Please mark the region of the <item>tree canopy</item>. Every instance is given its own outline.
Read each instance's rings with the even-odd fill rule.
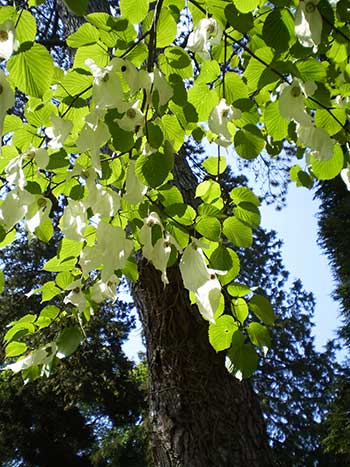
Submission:
[[[164,286],[168,283],[167,268],[178,261],[184,285],[203,318],[209,321],[209,340],[216,351],[227,351],[227,368],[238,377],[250,377],[257,365],[257,348],[264,353],[269,346],[268,328],[276,320],[271,306],[264,296],[235,281],[240,265],[236,249],[252,246],[252,232],[260,223],[259,198],[247,187],[234,187],[228,199],[223,199],[220,180],[227,163],[223,152],[233,144],[237,156],[251,161],[262,153],[276,159],[285,147],[293,147],[299,160],[290,167],[291,179],[299,185],[311,186],[314,179],[330,179],[340,174],[348,181],[347,120],[349,93],[347,2],[307,1],[193,1],[169,0],[153,3],[143,0],[138,2],[120,1],[120,14],[92,13],[85,16],[86,22],[66,39],[66,44],[76,51],[72,66],[64,70],[56,65],[46,46],[36,41],[37,25],[31,11],[10,7],[1,8],[1,56],[6,67],[1,73],[1,128],[5,144],[2,148],[3,197],[0,212],[2,245],[9,244],[16,237],[16,226],[23,220],[29,236],[47,242],[54,233],[50,213],[55,203],[65,208],[58,224],[62,237],[57,253],[45,263],[44,270],[56,273],[56,277],[32,292],[41,293],[43,302],[48,302],[58,295],[64,295],[65,310],[54,312],[49,304],[38,318],[29,316],[26,321],[14,322],[5,338],[7,358],[20,358],[7,367],[33,376],[48,371],[56,362],[72,353],[84,337],[84,323],[90,320],[95,304],[114,296],[113,289],[123,275],[136,281],[137,271],[134,254],[139,252],[161,272]],[[196,188],[196,206],[189,205],[173,182],[176,154],[189,138],[209,142],[217,154],[202,162],[208,176]],[[29,336],[39,331],[44,332],[51,322],[69,314],[72,324],[55,339],[32,351]],[[225,297],[247,303],[254,321],[239,320],[235,311],[224,313]],[[14,88],[26,96],[23,118],[11,113],[15,100]],[[84,14],[86,3],[70,1],[66,4],[77,14]],[[30,1],[33,12],[40,10],[41,1]]]

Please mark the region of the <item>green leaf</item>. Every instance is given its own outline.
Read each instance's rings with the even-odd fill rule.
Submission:
[[[223,315],[216,319],[216,324],[209,324],[209,340],[214,349],[218,352],[226,349],[230,347],[231,345],[233,333],[239,328],[232,317],[227,315]]]
[[[266,44],[271,47],[278,51],[285,51],[289,49],[290,45],[291,38],[295,37],[294,28],[294,21],[292,16],[287,9],[283,9],[275,8],[266,18],[263,28],[263,38]]]
[[[17,13],[17,17],[16,19],[17,23],[16,30],[16,40],[21,44],[27,42],[34,42],[37,32],[37,28],[35,19],[32,14],[28,11],[22,9]]]
[[[139,156],[136,162],[135,171],[139,178],[148,186],[155,188],[161,185],[165,181],[169,174],[173,166],[173,156],[169,154],[162,154],[158,152],[147,156]]]
[[[238,298],[232,302],[233,310],[235,316],[242,325],[244,322],[247,318],[249,313],[247,302],[242,298]]]
[[[85,14],[89,1],[90,0],[64,0],[64,2],[69,9],[74,13],[77,15],[81,16]]]
[[[48,91],[50,86],[54,70],[53,60],[46,48],[39,44],[34,44],[33,46],[12,56],[8,62],[8,68],[11,77],[11,81],[23,92],[28,95],[36,97],[42,97],[44,93]]]
[[[204,180],[206,181],[202,182],[197,186],[196,191],[196,197],[200,197],[203,201],[207,203],[211,203],[215,201],[221,197],[221,189],[220,184],[211,180]]]
[[[224,276],[219,276],[220,283],[223,285],[230,283],[239,273],[240,269],[240,263],[239,258],[235,251],[234,251],[230,248],[226,248],[226,249],[229,254],[231,258],[232,265],[228,271]]]
[[[48,318],[51,320],[55,320],[59,314],[60,313],[60,309],[57,307],[53,305],[49,305],[45,307],[44,307],[41,312],[39,316],[39,317],[43,317]]]
[[[228,293],[233,297],[243,297],[251,293],[251,289],[247,286],[243,284],[236,282],[238,283],[232,283],[234,284],[228,286],[227,289]]]
[[[324,128],[331,137],[342,130],[347,118],[345,110],[341,108],[337,108],[330,111],[323,109],[317,109],[315,113],[315,122],[316,126],[320,128]],[[336,116],[337,120],[334,118]]]
[[[177,33],[177,23],[174,18],[169,9],[163,6],[161,9],[159,17],[157,24],[157,47],[163,48],[171,44],[175,40]]]
[[[260,201],[259,199],[249,188],[245,187],[236,187],[231,191],[230,196],[233,201],[236,205],[238,205],[243,202],[251,203],[252,204],[256,206],[260,206]]]
[[[84,23],[84,24],[80,26],[78,30],[74,33],[67,37],[66,41],[68,46],[73,48],[77,48],[83,46],[95,44],[99,39],[99,32],[95,27],[88,23]]]
[[[268,299],[263,296],[259,295],[253,295],[249,302],[249,306],[253,313],[260,319],[265,323],[269,325],[273,325],[275,318],[274,312],[272,307]]]
[[[140,23],[146,16],[148,12],[149,6],[149,0],[120,0],[120,3],[119,3],[122,16],[126,17],[131,23],[136,24]]]
[[[65,272],[61,272],[58,274],[57,275],[55,279],[56,283],[61,289],[65,289],[74,281],[74,277],[73,276],[70,272],[66,271]]]
[[[228,248],[222,246],[218,246],[212,253],[210,257],[210,261],[209,261],[211,268],[218,270],[225,271],[229,271],[233,266],[233,261]]]
[[[264,116],[264,121],[268,134],[276,141],[280,141],[288,136],[288,128],[289,122],[280,115],[279,109],[279,105],[278,101],[269,104],[265,107]]]
[[[265,141],[261,132],[256,126],[249,124],[243,128],[236,133],[234,139],[235,149],[242,158],[250,160],[255,158],[261,153],[265,146]]]
[[[15,341],[8,344],[5,349],[5,354],[7,358],[16,357],[23,354],[27,349],[27,345],[24,343]]]
[[[247,248],[251,247],[253,242],[252,229],[248,226],[242,222],[236,217],[229,217],[224,221],[223,226],[223,232],[227,239],[231,241],[235,246]]]
[[[191,78],[193,74],[192,62],[188,54],[180,47],[169,47],[164,50],[164,54],[159,55],[158,60],[159,65],[160,69],[166,76],[170,76],[171,74],[175,74],[179,75],[182,79]]]
[[[8,343],[12,341],[12,340],[19,339],[25,336],[25,335],[32,334],[35,332],[35,327],[32,323],[26,322],[28,323],[24,322],[21,323],[15,322],[15,324],[8,330],[3,339],[5,343]]]
[[[205,217],[199,216],[196,221],[195,230],[206,238],[213,241],[219,241],[221,232],[221,225],[218,219],[214,217]]]
[[[238,206],[233,209],[235,216],[241,221],[253,229],[258,228],[260,224],[261,218],[259,210],[256,205],[246,202],[241,202]]]
[[[259,323],[253,322],[248,325],[247,330],[250,339],[252,343],[260,348],[263,352],[265,357],[268,351],[271,346],[271,341],[269,332],[267,328]]]
[[[196,216],[196,211],[190,206],[183,203],[176,203],[171,205],[166,208],[166,214],[174,220],[179,223],[185,226],[192,225]]]
[[[306,187],[310,189],[311,189],[313,185],[313,180],[308,173],[302,170],[300,166],[296,165],[294,165],[290,170],[290,176],[291,180],[295,182],[297,187],[302,186]]]
[[[227,72],[225,76],[225,97],[226,101],[230,106],[241,99],[248,99],[249,95],[247,86],[244,82],[241,76],[235,72]],[[223,86],[220,89],[220,96],[224,97],[222,91],[223,93]]]
[[[202,83],[198,84],[196,83],[188,92],[188,100],[195,108],[198,114],[198,122],[207,121],[210,113],[217,104],[218,104],[219,98],[217,94],[214,90],[210,90],[206,84]]]
[[[319,61],[314,58],[308,58],[308,59],[296,62],[295,66],[298,70],[300,74],[300,78],[305,82],[310,81],[320,81],[320,82],[325,80],[327,76],[327,63],[323,63]]]
[[[242,13],[247,13],[251,12],[255,10],[259,3],[259,0],[232,0],[237,9]]]
[[[218,157],[216,156],[214,157],[208,157],[202,164],[206,171],[210,174],[214,176],[216,176],[221,174],[226,171],[227,166],[226,157],[222,156]]]
[[[80,344],[83,338],[82,334],[79,328],[73,327],[69,328],[65,328],[61,333],[56,343],[58,348],[56,354],[58,358],[62,359],[67,357],[74,353]]]
[[[258,364],[258,356],[255,350],[251,344],[236,345],[234,341],[232,346],[227,353],[225,364],[228,371],[236,377],[237,379],[242,380],[242,378],[248,378],[252,376],[256,369]],[[233,342],[235,339],[235,335],[241,331],[236,331],[233,336]],[[238,344],[241,342],[239,340]]]
[[[246,14],[238,11],[236,7],[232,4],[228,4],[225,8],[225,15],[227,20],[232,27],[236,30],[244,34],[250,31],[254,27],[253,16],[250,12]]]
[[[315,156],[311,156],[312,171],[319,180],[329,180],[333,178],[340,173],[343,167],[344,161],[344,156],[342,151],[341,146],[336,144],[334,147],[333,156],[329,160],[323,161],[318,160]]]
[[[40,240],[46,243],[48,243],[52,237],[54,232],[51,220],[47,217],[35,230],[35,234],[38,238]]]
[[[164,133],[165,138],[171,143],[175,152],[178,152],[184,143],[185,133],[178,120],[175,115],[164,115],[161,120],[162,126]]]
[[[100,67],[104,67],[108,65],[110,59],[107,48],[102,42],[98,41],[97,43],[78,48],[74,60],[74,68],[81,68],[90,71],[90,68],[85,64],[86,60],[92,57],[95,63]]]
[[[147,140],[152,147],[156,149],[158,149],[161,145],[163,143],[164,137],[163,133],[159,125],[156,124],[151,122],[147,122],[147,130],[146,132]]]

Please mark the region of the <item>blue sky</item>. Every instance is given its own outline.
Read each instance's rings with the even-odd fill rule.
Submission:
[[[313,199],[313,193],[307,189],[290,184],[286,207],[281,211],[277,211],[272,207],[263,206],[261,210],[262,216],[262,225],[267,228],[276,230],[283,241],[282,253],[284,262],[291,275],[291,279],[300,278],[306,290],[314,294],[316,301],[315,315],[314,319],[315,325],[314,329],[316,349],[320,351],[327,341],[335,336],[335,330],[340,324],[338,305],[331,297],[334,284],[330,268],[326,257],[321,249],[317,244],[317,220],[316,215],[318,211],[319,201]]]

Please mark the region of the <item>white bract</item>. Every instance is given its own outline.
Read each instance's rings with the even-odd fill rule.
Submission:
[[[348,191],[350,191],[350,169],[349,167],[347,168],[342,169],[340,174],[342,179],[346,186]]]
[[[94,215],[98,221],[103,217],[110,217],[116,214],[120,207],[120,195],[116,192],[110,189],[102,187],[100,184],[97,184],[94,174],[90,172],[90,173],[86,180],[86,185],[88,189],[88,196],[83,202],[86,209],[91,208]]]
[[[143,199],[143,198],[147,191],[147,187],[140,181],[136,174],[135,169],[135,160],[129,160],[126,181],[126,186],[125,188],[126,192],[123,198],[129,203],[134,205],[140,203]]]
[[[84,232],[87,225],[87,216],[85,207],[82,202],[70,199],[67,206],[65,208],[64,213],[60,220],[60,226],[61,230],[67,238],[80,242],[84,239]]]
[[[15,226],[25,216],[28,211],[29,207],[35,200],[35,196],[25,190],[21,190],[15,189],[8,193],[4,201],[0,206],[0,218],[1,222],[5,225],[6,229],[8,230]]]
[[[240,110],[228,105],[227,104],[225,99],[221,99],[219,103],[211,112],[209,116],[208,122],[209,128],[212,132],[218,135],[218,137],[215,142],[220,145],[226,147],[232,144],[232,136],[228,129],[227,125],[231,120],[240,118],[241,114]]]
[[[0,139],[3,131],[3,126],[5,117],[8,110],[14,106],[15,102],[15,96],[9,84],[3,71],[0,70]]]
[[[288,120],[292,119],[303,126],[312,126],[312,119],[305,109],[304,98],[312,95],[318,87],[314,82],[303,83],[299,78],[294,78],[292,84],[289,85],[285,83],[280,86],[279,107],[280,112],[283,117]]]
[[[120,58],[114,58],[111,60],[111,64],[114,70],[120,74],[129,86],[130,90],[134,92],[138,90],[142,87],[140,82],[139,75],[139,71],[132,63],[127,60]]]
[[[184,250],[180,263],[180,270],[185,288],[195,293],[196,302],[198,306],[199,310],[203,317],[213,323],[215,323],[214,315],[219,305],[221,289],[221,285],[216,276],[216,273],[225,275],[226,271],[217,271],[207,267],[204,255],[200,243],[192,239],[192,243]]]
[[[45,133],[48,138],[50,138],[49,145],[52,149],[58,149],[62,148],[66,139],[70,133],[73,127],[73,123],[69,120],[63,119],[51,114],[52,127],[46,128]]]
[[[328,160],[332,157],[335,143],[333,139],[329,135],[323,128],[318,128],[313,126],[309,127],[298,126],[297,129],[298,140],[298,144],[300,144],[308,147],[312,150],[311,154],[315,156],[319,160],[323,161]]]
[[[101,280],[107,283],[116,270],[123,269],[133,249],[133,241],[126,238],[126,234],[123,229],[101,221],[98,226],[96,232],[96,244],[91,247],[85,247],[82,252],[80,258],[79,263],[84,274],[88,274],[90,271],[102,268],[101,276]]]
[[[15,38],[15,30],[13,22],[11,20],[7,20],[6,22],[0,25],[0,58],[7,60],[9,59],[18,46],[18,42]]]
[[[210,47],[213,45],[219,45],[222,37],[223,32],[222,28],[216,20],[212,18],[205,18],[201,19],[188,38],[187,46],[191,51],[195,52],[204,60],[210,60]]]
[[[173,95],[173,89],[158,68],[155,65],[153,73],[149,74],[152,84],[152,93],[157,91],[159,99],[159,105],[165,105],[170,100]]]
[[[124,95],[120,79],[112,62],[104,68],[99,67],[92,59],[88,59],[84,62],[90,69],[94,77],[93,88],[93,98],[96,108],[103,109],[112,108],[116,108],[121,112],[126,111],[129,105],[124,100]]]
[[[295,31],[300,44],[305,47],[313,47],[316,52],[317,48],[321,41],[322,25],[322,18],[317,6],[319,4],[319,0],[300,0],[296,13],[295,20]]]
[[[111,299],[114,303],[116,299],[116,286],[119,284],[120,280],[117,276],[113,274],[107,282],[100,280],[95,283],[92,287],[91,292],[91,300],[97,303],[100,303],[107,299]]]
[[[36,194],[34,202],[29,205],[28,210],[25,217],[26,222],[26,226],[29,233],[33,235],[35,231],[35,229],[39,227],[44,221],[48,219],[52,207],[52,203],[49,199]]]
[[[121,119],[115,120],[121,129],[131,132],[135,132],[136,127],[144,126],[144,116],[138,107],[139,105],[139,101],[137,101],[127,110]]]
[[[98,109],[94,109],[89,115],[85,117],[85,124],[76,142],[79,151],[84,152],[88,151],[91,155],[92,166],[99,175],[102,176],[100,156],[100,148],[106,144],[110,137],[110,133],[107,125],[103,121],[103,113]]]
[[[153,212],[144,220],[144,224],[140,231],[140,241],[143,246],[142,249],[143,256],[152,263],[155,268],[162,272],[161,278],[165,286],[169,283],[166,272],[167,266],[171,252],[171,247],[172,243],[179,251],[181,249],[173,237],[167,233],[164,234],[164,228],[157,213]],[[154,245],[152,241],[152,230],[155,225],[159,226],[161,237],[156,240]]]

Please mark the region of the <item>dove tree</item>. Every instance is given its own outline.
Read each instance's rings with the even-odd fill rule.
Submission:
[[[349,37],[349,1],[279,0],[268,2],[261,0],[121,0],[117,11],[84,14],[88,1],[65,1],[75,14],[84,15],[84,23],[65,39],[74,56],[72,66],[62,69],[44,45],[37,41],[37,25],[33,13],[40,10],[41,0],[28,0],[29,10],[8,6],[0,9],[0,56],[4,62],[0,74],[0,126],[2,141],[0,164],[2,187],[0,211],[0,246],[9,245],[16,237],[16,226],[23,225],[29,237],[48,243],[57,228],[61,237],[57,253],[43,265],[56,279],[40,284],[30,294],[41,294],[43,307],[38,316],[30,312],[23,318],[10,324],[5,336],[6,368],[30,380],[50,374],[62,358],[68,357],[87,336],[85,326],[102,300],[115,300],[116,286],[124,275],[128,279],[144,327],[150,376],[149,389],[151,439],[156,466],[273,465],[258,404],[247,378],[253,374],[260,355],[266,355],[270,345],[269,329],[276,318],[268,299],[257,291],[258,277],[249,285],[235,281],[240,269],[239,249],[252,247],[253,231],[260,225],[259,198],[248,187],[234,187],[227,198],[221,186],[228,155],[249,161],[262,156],[277,159],[286,149],[296,154],[290,165],[290,180],[311,189],[315,179],[326,180],[341,176],[349,187],[348,119],[350,90]],[[207,175],[199,181],[188,159],[188,142],[207,143],[209,156],[201,164]],[[32,338],[60,321],[71,324],[37,349]],[[14,111],[16,90],[26,97],[21,118]],[[49,215],[55,203],[62,207],[63,215],[56,226]],[[65,307],[59,310],[49,302],[61,295]]]

